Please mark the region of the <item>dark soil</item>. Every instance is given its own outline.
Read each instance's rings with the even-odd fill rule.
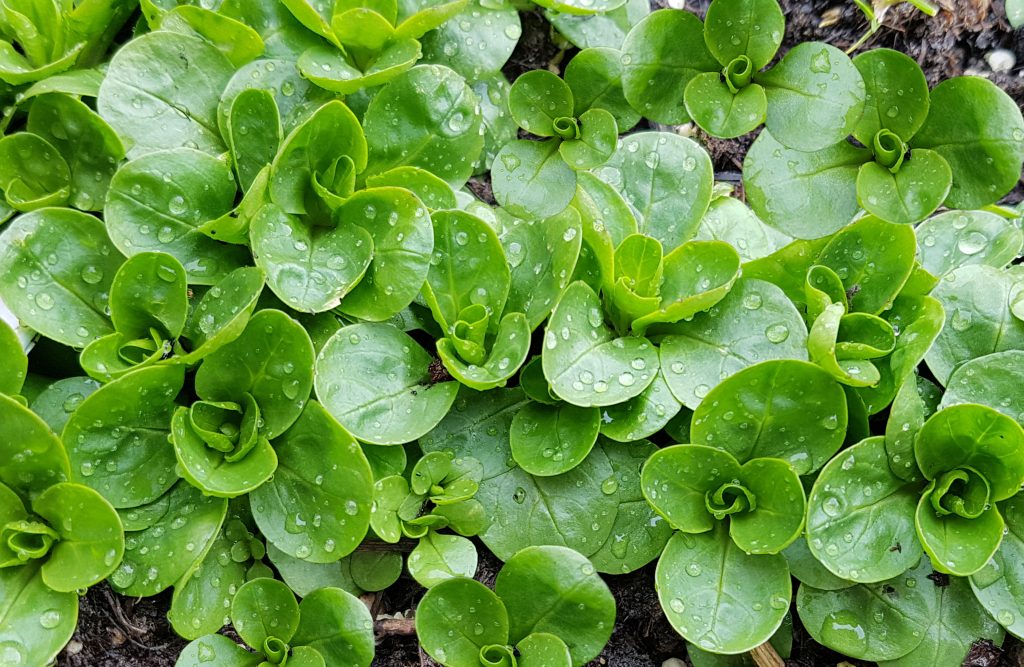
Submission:
[[[956,75],[975,74],[990,78],[1022,105],[1024,98],[1024,31],[1013,32],[1006,21],[1003,0],[940,0],[941,10],[930,19],[909,5],[893,6],[886,15],[883,28],[861,48],[888,47],[908,53],[921,64],[931,85]],[[73,639],[56,663],[61,667],[172,667],[185,642],[175,635],[165,617],[170,601],[169,593],[141,600],[116,597],[106,585],[99,585],[81,599],[79,626]],[[618,616],[613,636],[603,653],[587,667],[659,667],[667,658],[685,656],[684,642],[670,627],[661,612],[653,586],[653,564],[629,575],[605,577],[617,600]],[[782,51],[801,41],[822,40],[844,50],[861,37],[867,25],[859,10],[849,1],[780,0],[787,15],[787,35]],[[546,20],[539,12],[523,14],[523,36],[505,71],[511,80],[529,69],[546,68],[558,72],[573,55],[554,46]],[[380,637],[374,667],[436,667],[435,663],[419,650],[414,635],[390,634]],[[973,667],[1024,667],[1024,646],[1011,638],[1000,648],[981,642],[973,647],[964,664]],[[839,664],[844,658],[816,644],[796,621],[790,667],[819,667]],[[700,136],[712,156],[716,171],[727,178],[739,171],[750,138],[727,141]],[[372,600],[374,608],[388,614],[411,612],[422,592],[412,580],[404,579]],[[985,60],[986,54],[1000,47],[1015,53],[1018,64],[1008,73],[994,73]],[[476,578],[491,585],[501,564],[480,545],[481,561]],[[687,9],[703,14],[710,0],[687,2]],[[483,198],[489,198],[489,184],[484,181],[473,184]]]

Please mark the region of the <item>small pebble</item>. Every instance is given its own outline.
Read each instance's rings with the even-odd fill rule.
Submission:
[[[1013,69],[1016,63],[1016,56],[1012,51],[1005,49],[997,49],[988,53],[985,57],[988,64],[992,71],[998,73],[1006,73]]]
[[[666,3],[669,8],[674,9],[681,10],[685,8],[685,0],[666,0]]]
[[[678,658],[669,658],[662,663],[661,667],[686,667],[686,663],[682,659]]]

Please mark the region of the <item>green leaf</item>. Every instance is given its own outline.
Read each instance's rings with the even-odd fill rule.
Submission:
[[[615,602],[607,586],[584,556],[566,547],[552,546],[533,546],[522,550],[506,561],[495,582],[495,592],[508,610],[510,641],[517,642],[536,632],[553,634],[563,640],[569,648],[574,666],[580,666],[597,656],[610,638],[615,620]]]
[[[621,46],[623,67],[622,83],[625,96],[631,106],[645,117],[660,123],[681,124],[689,120],[686,109],[682,103],[684,90],[692,78],[702,72],[718,71],[721,66],[707,49],[704,39],[704,27],[694,14],[678,10],[658,10],[639,22],[630,30]]]
[[[581,114],[578,119],[579,133],[578,138],[564,141],[559,145],[559,152],[566,163],[576,170],[589,169],[604,163],[615,151],[618,138],[618,130],[615,118],[610,112],[604,109],[589,109]]]
[[[941,302],[945,312],[945,325],[925,358],[928,367],[941,384],[947,384],[952,371],[963,362],[992,353],[1013,349],[1024,349],[1024,322],[1012,315],[1011,306],[1024,290],[1024,281],[1007,272],[986,266],[964,266],[949,272],[932,293]]]
[[[455,398],[458,384],[453,382],[429,384],[430,356],[409,336],[389,325],[381,324],[357,324],[340,329],[327,343],[317,357],[315,379],[316,395],[337,421],[356,437],[372,444],[399,444],[412,441],[427,433],[444,417]]]
[[[856,179],[860,166],[872,158],[870,152],[843,141],[813,152],[806,152],[786,147],[767,130],[762,132],[746,154],[743,165],[743,181],[750,206],[761,219],[781,232],[799,239],[816,239],[833,233],[848,224],[859,209],[856,197]],[[802,131],[812,135],[805,126]]]
[[[838,451],[846,434],[847,413],[845,396],[839,384],[815,365],[795,360],[767,361],[739,371],[717,385],[695,411],[691,429],[692,442],[723,448],[742,462],[764,457],[784,459],[801,475],[815,472]]]
[[[856,185],[858,202],[869,213],[887,221],[898,223],[913,223],[921,220],[935,211],[947,197],[952,179],[950,167],[938,153],[924,149],[914,149],[911,160],[906,160],[896,174],[875,161],[866,163],[859,169]]]
[[[897,659],[878,663],[883,667],[907,667],[920,664],[948,667],[957,667],[967,660],[967,655],[976,642],[989,640],[995,645],[1000,645],[1004,636],[1003,631],[968,592],[967,580],[952,577],[946,587],[933,587],[937,598],[930,624],[924,633],[923,639],[913,651]]]
[[[223,152],[224,146],[217,128],[217,103],[234,70],[232,64],[215,46],[198,37],[163,31],[157,31],[132,40],[114,54],[100,88],[97,105],[100,114],[118,134],[127,147],[129,157],[136,158],[155,151],[189,146],[213,155]]]
[[[521,313],[509,313],[502,318],[494,338],[488,356],[479,364],[465,363],[457,351],[452,338],[439,339],[437,347],[439,357],[453,377],[461,383],[474,389],[485,390],[504,385],[515,373],[528,357],[531,332],[525,316]]]
[[[925,558],[915,559],[910,569],[888,580],[871,584],[863,584],[832,591],[819,590],[807,585],[800,587],[797,597],[797,607],[801,620],[811,636],[820,643],[834,650],[859,659],[875,661],[891,660],[906,655],[922,643],[925,633],[937,612],[941,588],[928,578],[932,573],[929,561]],[[881,625],[886,631],[873,631]]]
[[[939,399],[943,397],[938,387],[925,378],[912,374],[901,385],[892,402],[885,432],[885,445],[891,471],[897,476],[908,481],[919,481],[921,477],[913,452],[914,444],[917,434],[927,418],[935,412],[939,405]]]
[[[224,625],[225,610],[230,608],[234,592],[246,582],[246,563],[236,561],[230,556],[235,543],[222,534],[216,540],[203,560],[195,563],[191,572],[187,572],[175,586],[168,617],[175,631],[184,638],[192,640],[219,630]]]
[[[123,556],[125,542],[120,519],[112,506],[94,490],[77,484],[59,483],[48,488],[32,502],[32,510],[57,530],[59,537],[41,568],[41,577],[48,587],[58,592],[71,592],[88,587],[101,581],[113,572]]]
[[[29,564],[18,567],[0,568],[0,611],[6,620],[0,633],[0,646],[4,660],[13,664],[47,664],[55,659],[74,634],[78,618],[78,596],[73,592],[58,592],[53,590],[42,581],[39,565]]]
[[[545,17],[563,36],[580,49],[604,47],[618,50],[621,46],[627,34],[632,27],[647,16],[651,11],[649,3],[638,0],[627,0],[624,4],[616,9],[604,13],[585,15],[573,15],[549,10],[545,11]]]
[[[687,111],[696,123],[707,132],[715,137],[732,138],[741,136],[755,129],[765,120],[767,111],[767,100],[764,88],[757,84],[747,85],[734,93],[718,72],[709,72],[696,75],[689,83],[684,93]]]
[[[28,132],[20,132],[3,137],[0,141],[0,182],[0,187],[4,191],[7,205],[21,211],[29,211],[48,206],[59,206],[67,203],[71,192],[71,174],[67,163],[54,146],[44,138]]]
[[[474,577],[477,566],[477,551],[473,543],[465,537],[454,535],[446,535],[431,531],[427,536],[419,540],[417,545],[409,555],[409,572],[417,582],[428,589],[444,581],[457,577]]]
[[[430,307],[435,319],[448,336],[461,336],[457,331],[457,324],[463,317],[463,311],[473,306],[483,307],[487,317],[486,329],[492,332],[498,328],[498,318],[504,309],[510,284],[510,273],[501,243],[493,229],[481,219],[461,211],[437,211],[431,218],[435,231],[435,245],[433,258],[423,287],[424,297]]]
[[[148,153],[125,164],[112,178],[105,209],[108,232],[115,245],[127,256],[147,251],[164,252],[173,256],[185,267],[190,283],[214,284],[232,270],[249,262],[249,254],[244,248],[222,244],[205,235],[199,228],[206,222],[220,217],[232,210],[237,189],[230,165],[217,157],[189,148],[179,148],[174,150]]]
[[[754,75],[754,81],[764,87],[768,102],[766,127],[777,140],[786,147],[800,151],[818,151],[844,140],[853,130],[860,119],[864,107],[865,87],[861,74],[846,55],[834,47],[821,42],[805,42],[794,46],[772,69]]]
[[[546,476],[558,475],[574,468],[585,459],[596,442],[600,424],[600,410],[593,408],[583,408],[565,403],[546,405],[542,403],[529,403],[516,414],[511,423],[510,442],[513,459],[527,472],[533,475]]]
[[[0,481],[25,499],[43,492],[53,484],[67,481],[70,476],[68,457],[60,441],[44,421],[34,414],[21,403],[13,398],[0,394],[0,412],[5,428],[0,443],[0,460],[5,461],[0,468]]]
[[[575,192],[576,174],[566,163],[559,150],[560,141],[554,139],[540,142],[521,140],[507,142],[497,154],[492,165],[492,184],[496,201],[512,214],[528,218],[548,218],[559,214],[569,205]]]
[[[746,262],[768,256],[792,240],[761,221],[742,201],[732,197],[718,197],[713,199],[701,222],[696,236],[696,240],[718,240],[727,242],[734,247],[742,261]]]
[[[6,394],[12,396],[19,394],[25,381],[28,367],[28,357],[22,345],[22,341],[5,320],[0,320],[0,361],[0,394]]]
[[[256,267],[242,267],[231,272],[206,292],[189,315],[182,335],[189,341],[188,350],[181,349],[180,340],[176,350],[183,363],[194,363],[238,337],[246,326],[264,285],[264,273]]]
[[[509,618],[505,606],[496,594],[482,584],[472,579],[457,577],[439,583],[429,589],[418,605],[416,616],[416,630],[421,647],[432,657],[448,667],[477,667],[481,664],[479,656],[482,648],[491,645],[505,645],[509,640]],[[472,630],[462,618],[471,607],[476,610],[471,614]]]
[[[267,639],[276,638],[287,644],[292,638],[299,624],[299,607],[294,595],[287,585],[277,580],[266,578],[258,578],[248,582],[239,588],[232,602],[231,611],[232,624],[236,632],[247,645],[262,649]]]
[[[640,115],[626,101],[622,86],[623,66],[620,53],[614,48],[601,47],[597,48],[587,48],[576,54],[566,66],[563,76],[572,93],[575,106],[574,115],[581,116],[587,109],[602,109],[611,113],[615,120],[619,132],[628,131],[640,121]]]
[[[855,582],[837,577],[824,567],[811,552],[807,540],[801,536],[781,552],[786,558],[790,568],[791,573],[801,584],[824,590],[837,590],[855,585]]]
[[[155,28],[197,36],[204,39],[219,49],[236,68],[258,57],[263,53],[264,45],[258,33],[252,28],[240,21],[203,7],[184,5],[174,8],[160,17],[159,23]]]
[[[921,67],[910,57],[898,51],[878,47],[862,53],[853,59],[853,63],[864,79],[866,94],[863,114],[851,134],[864,145],[870,146],[878,130],[887,129],[904,141],[909,141],[922,125],[928,115],[930,101],[928,93],[928,85]]]
[[[567,645],[561,638],[549,633],[538,632],[528,635],[515,646],[519,654],[518,661],[519,667],[571,667],[572,663],[571,654]]]
[[[941,83],[932,90],[930,111],[924,124],[910,143],[914,152],[919,148],[935,150],[952,168],[953,181],[946,205],[952,208],[979,208],[997,200],[1016,184],[1024,159],[1024,120],[1014,101],[994,84],[980,77],[956,77]]]
[[[109,383],[87,397],[76,410],[63,430],[62,439],[70,460],[73,481],[92,487],[102,495],[116,508],[129,508],[153,502],[172,486],[176,480],[174,451],[167,441],[175,399],[182,387],[184,370],[176,366],[152,366],[137,370]]]
[[[832,268],[848,290],[856,286],[858,291],[850,299],[850,311],[877,314],[889,308],[912,272],[916,250],[914,230],[909,226],[890,223],[874,217],[865,217],[853,223],[834,236],[820,253],[818,263]]]
[[[653,380],[658,368],[657,350],[645,338],[632,336],[618,338],[605,323],[599,299],[593,291],[582,282],[576,282],[568,287],[552,314],[546,329],[543,356],[544,373],[554,392],[564,400],[582,407],[614,405],[639,395]],[[589,330],[580,329],[587,325]]]
[[[725,525],[719,525],[714,531],[696,535],[678,533],[672,537],[658,563],[656,578],[659,601],[670,623],[682,636],[702,649],[718,653],[739,653],[747,651],[768,640],[781,624],[790,605],[791,581],[785,559],[782,555],[747,555],[727,536]]]
[[[241,403],[244,394],[251,394],[258,404],[263,422],[259,432],[271,440],[286,431],[297,419],[309,395],[313,379],[313,347],[305,330],[294,320],[278,310],[261,310],[253,316],[239,337],[207,357],[195,376],[195,390],[202,399],[210,401],[232,401]]]
[[[187,283],[185,270],[174,257],[161,253],[146,252],[131,256],[119,269],[110,288],[110,316],[115,330],[129,338],[146,338],[151,336],[153,328],[168,340],[177,338],[183,332],[188,312]]]
[[[6,227],[0,237],[0,298],[25,325],[49,338],[73,347],[83,347],[94,339],[114,332],[106,313],[107,298],[112,280],[123,259],[108,239],[102,222],[90,215],[67,209],[45,209],[20,216]]]
[[[1005,520],[1007,530],[997,551],[989,562],[980,570],[970,577],[970,584],[976,598],[989,614],[1014,635],[1019,636],[1024,628],[1024,619],[1020,615],[1020,586],[1024,561],[1021,556],[1024,551],[1024,513],[1024,498],[1012,498],[998,507]]]
[[[588,15],[598,13],[603,13],[614,10],[625,4],[625,0],[597,0],[593,2],[590,0],[542,0],[536,4],[550,10],[573,15]]]
[[[741,2],[716,2],[709,7],[705,21],[704,36],[709,50],[721,64],[727,64],[739,56],[747,56],[751,60],[755,71],[769,64],[782,42],[782,36],[785,29],[785,18],[776,0],[745,0]]]
[[[308,646],[318,651],[324,658],[326,665],[351,665],[355,667],[369,667],[374,655],[373,623],[368,609],[359,599],[340,589],[334,588],[325,588],[312,592],[300,602],[300,621],[293,640],[294,645]]]
[[[542,69],[528,71],[515,80],[509,92],[509,110],[514,121],[524,130],[540,137],[552,137],[557,135],[555,124],[561,118],[576,116],[573,94],[568,84],[552,72]]]
[[[454,187],[461,186],[472,173],[472,166],[483,146],[483,137],[479,132],[481,121],[478,99],[462,78],[446,67],[435,65],[422,65],[414,68],[396,78],[374,98],[366,112],[364,127],[369,149],[369,161],[366,177],[403,165],[420,167],[442,178]]]
[[[166,501],[160,500],[151,524],[142,529],[125,531],[125,556],[110,578],[111,586],[121,595],[139,597],[155,595],[178,582],[184,574],[190,571],[195,563],[202,560],[216,539],[227,512],[228,500],[205,496],[197,489],[182,480],[168,492]]]
[[[1024,245],[1024,233],[1011,222],[1002,217],[986,211],[948,211],[934,216],[923,222],[916,229],[921,266],[935,276],[940,277],[961,266],[980,264],[1002,269],[1019,255]]]
[[[595,171],[596,175],[621,193],[637,215],[640,232],[660,240],[667,254],[693,237],[710,202],[713,179],[713,170],[709,155],[695,142],[672,133],[658,132],[644,132],[631,135],[625,139],[608,163]]]
[[[235,170],[243,191],[248,191],[257,179],[261,170],[272,162],[281,142],[281,126],[279,112],[271,92],[260,89],[247,89],[240,92],[233,100],[229,111],[227,135]]]
[[[736,282],[729,294],[707,312],[696,314],[691,322],[681,322],[667,327],[660,343],[661,366],[665,369],[665,377],[674,396],[684,405],[696,409],[715,385],[739,370],[770,359],[807,360],[807,333],[801,317],[793,304],[778,287],[760,280],[742,278]]]
[[[938,490],[934,480],[920,497],[915,518],[919,538],[934,567],[941,572],[963,576],[968,576],[982,569],[997,550],[1002,539],[1005,527],[1002,517],[995,507],[990,506],[975,516],[968,518],[954,514],[938,516],[934,507],[937,502]]]
[[[479,173],[490,169],[497,154],[504,145],[517,137],[518,127],[507,112],[509,84],[504,74],[497,72],[473,83],[472,89],[480,99],[484,137],[484,147],[474,166],[474,172]]]
[[[397,556],[397,567],[392,578],[385,583],[389,585],[396,580],[402,569],[402,559],[400,554],[358,552],[332,563],[318,564],[291,557],[278,549],[271,543],[266,546],[269,558],[290,588],[299,596],[303,597],[316,590],[326,587],[336,587],[355,594],[361,594],[365,591],[353,581],[352,564],[359,557],[380,558],[390,561],[392,556]],[[384,571],[388,568],[376,568]]]
[[[202,667],[211,662],[228,667],[256,667],[262,663],[262,656],[247,651],[226,636],[215,634],[208,634],[191,642],[183,649],[176,662],[174,667]]]
[[[648,437],[659,431],[679,412],[681,405],[672,393],[665,377],[666,371],[665,367],[661,367],[655,377],[654,381],[639,395],[625,402],[605,408],[601,413],[601,433],[611,439],[621,442],[632,443],[640,438]]]
[[[505,309],[510,312],[523,312],[532,331],[547,318],[561,294],[568,285],[578,260],[582,240],[580,215],[573,207],[556,216],[543,220],[523,220],[516,218],[499,235],[510,270],[510,287]]]
[[[423,57],[424,62],[446,65],[470,81],[478,81],[488,75],[499,72],[511,56],[522,32],[519,15],[511,5],[495,5],[474,0],[461,13],[424,35],[422,39]],[[479,44],[485,44],[483,49],[479,48]]]
[[[919,493],[917,485],[910,485],[890,470],[884,439],[875,436],[842,451],[822,469],[808,497],[807,536],[811,552],[829,571],[841,578],[855,581],[876,582],[895,577],[916,563],[921,553],[913,519]]]
[[[355,440],[318,403],[310,401],[296,423],[273,443],[278,456],[278,466],[273,478],[250,494],[253,516],[262,533],[277,547],[289,555],[316,563],[332,562],[352,552],[366,534],[369,523],[373,478],[370,466]]]
[[[1024,416],[1015,403],[1015,398],[1024,380],[1024,350],[1009,350],[975,358],[957,367],[949,378],[946,391],[941,397],[941,408],[967,403],[980,404],[989,407],[1002,413],[1024,425]],[[939,396],[936,390],[935,395],[936,402]]]

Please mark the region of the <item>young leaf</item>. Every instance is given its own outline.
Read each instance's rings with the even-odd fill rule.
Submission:
[[[416,546],[410,554],[408,562],[409,572],[417,582],[428,589],[444,581],[458,577],[474,577],[477,566],[477,554],[476,547],[469,539],[456,535],[448,535],[431,531],[427,536],[419,540]]]
[[[292,591],[283,582],[266,578],[258,578],[248,582],[240,587],[233,600],[231,608],[232,625],[243,641],[250,646],[262,649],[268,639],[274,638],[286,643],[290,642],[299,624],[299,606]]]
[[[583,408],[565,403],[551,406],[540,403],[529,403],[516,414],[511,424],[510,443],[513,457],[524,470],[532,475],[545,476],[557,475],[572,469],[586,458],[597,439],[600,423],[600,411],[595,408]]]
[[[293,639],[293,645],[311,647],[322,655],[327,665],[351,665],[355,667],[369,667],[374,655],[373,623],[368,609],[359,599],[341,589],[325,588],[312,592],[299,603],[300,621]]]
[[[478,667],[480,663],[480,652],[485,646],[507,644],[509,635],[509,618],[504,604],[493,592],[480,583],[472,579],[457,577],[439,583],[429,589],[418,605],[416,617],[416,628],[418,639],[426,652],[447,667]],[[466,625],[455,620],[458,615],[464,615],[469,608],[476,609],[470,620],[474,623],[472,632],[465,632]]]

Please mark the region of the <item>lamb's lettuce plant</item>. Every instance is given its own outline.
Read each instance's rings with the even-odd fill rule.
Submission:
[[[677,124],[693,120],[709,134],[729,138],[746,134],[763,124],[782,145],[798,151],[815,151],[845,138],[858,122],[865,104],[865,81],[846,55],[834,47],[817,41],[798,44],[770,69],[763,70],[772,61],[782,41],[786,21],[776,0],[719,0],[711,4],[703,24],[695,15],[679,10],[659,10],[633,27],[622,46],[623,86],[626,98],[636,111],[657,122]]]
[[[544,546],[524,549],[508,559],[498,575],[492,590],[472,579],[454,578],[432,587],[424,597],[418,609],[416,627],[420,642],[429,655],[446,667],[455,667],[556,665],[560,667],[579,667],[598,655],[610,637],[615,615],[615,601],[606,585],[586,558],[566,547]]]
[[[744,159],[744,182],[753,208],[766,222],[798,238],[819,238],[842,228],[861,208],[885,221],[915,224],[940,207],[975,209],[994,203],[1014,186],[1024,160],[1024,121],[1015,103],[993,83],[978,77],[958,77],[942,82],[929,93],[919,65],[903,53],[878,48],[855,57],[853,63],[864,78],[868,94],[862,117],[847,132],[858,142],[854,145],[843,135],[831,144],[809,151],[791,146],[771,128],[760,136]]]

